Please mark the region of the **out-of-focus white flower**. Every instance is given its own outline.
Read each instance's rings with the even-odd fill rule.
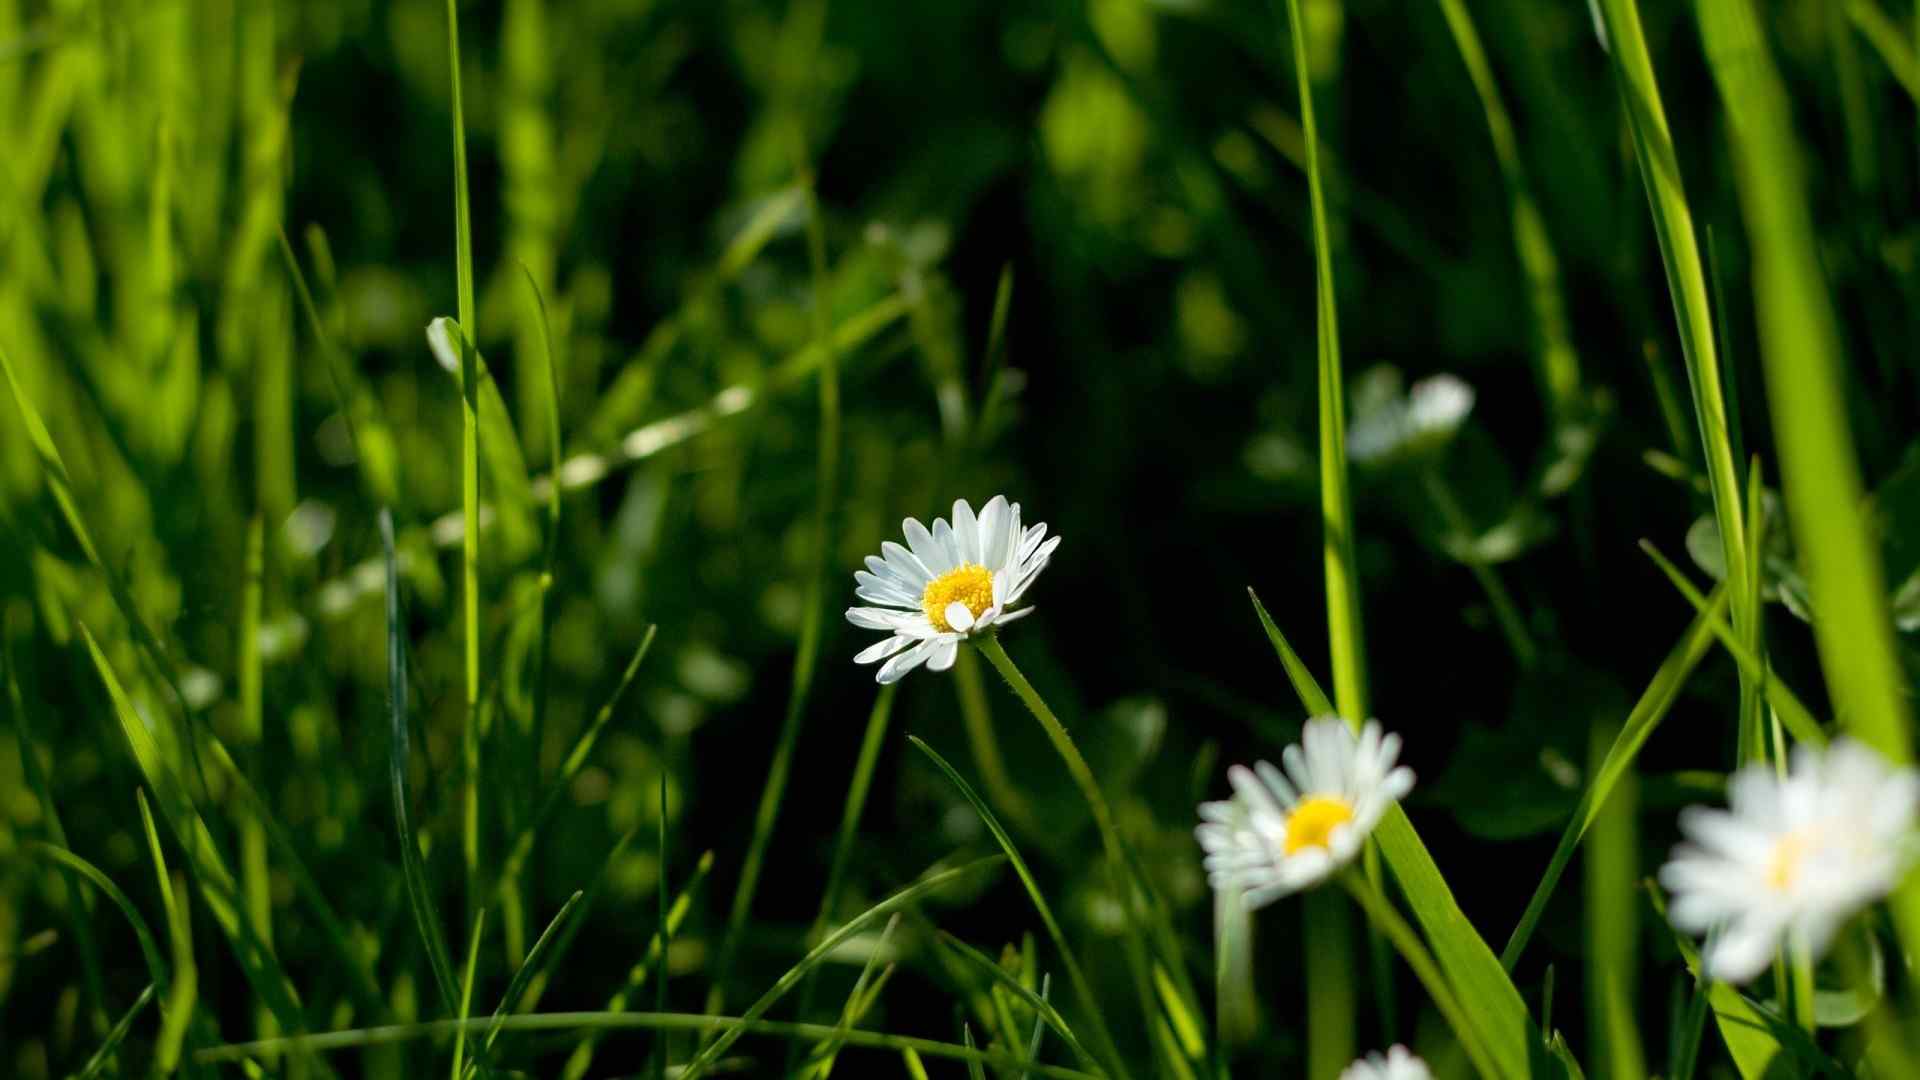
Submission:
[[[1033,611],[1031,607],[1016,607],[1060,542],[1059,536],[1048,538],[1045,523],[1022,527],[1020,506],[996,495],[977,515],[964,499],[954,502],[952,523],[937,518],[930,529],[911,517],[902,523],[907,546],[890,541],[882,544],[882,555],[866,558],[867,570],[856,572],[856,596],[880,607],[851,607],[845,615],[854,625],[887,632],[890,636],[854,657],[859,664],[885,660],[877,674],[878,683],[892,683],[922,664],[937,672],[951,667],[962,639],[1005,625]]]
[[[1920,813],[1920,772],[1892,768],[1879,754],[1859,743],[1844,738],[1825,750],[1805,745],[1796,748],[1784,779],[1761,763],[1745,767],[1728,782],[1728,810],[1694,806],[1682,812],[1679,823],[1686,838],[1660,872],[1660,882],[1674,895],[1668,915],[1683,932],[1709,935],[1704,964],[1709,977],[1732,983],[1745,983],[1767,967],[1784,941],[1818,956],[1849,917],[1892,892],[1911,860],[1916,815]]]
[[[1408,768],[1397,765],[1400,737],[1384,733],[1377,722],[1369,721],[1358,736],[1338,717],[1320,717],[1307,722],[1300,744],[1287,746],[1282,755],[1285,772],[1263,760],[1250,769],[1236,764],[1227,774],[1236,794],[1229,800],[1202,803],[1196,834],[1204,851],[1210,884],[1216,889],[1240,894],[1250,909],[1319,883],[1354,857],[1387,809],[1411,790],[1415,778]]]
[[[1443,373],[1415,382],[1403,397],[1393,392],[1357,415],[1347,434],[1348,452],[1357,463],[1370,464],[1434,449],[1449,441],[1473,409],[1476,397],[1474,389],[1458,377]]]
[[[1426,1063],[1402,1045],[1394,1045],[1385,1053],[1374,1052],[1348,1066],[1341,1074],[1340,1080],[1433,1080],[1433,1075]]]

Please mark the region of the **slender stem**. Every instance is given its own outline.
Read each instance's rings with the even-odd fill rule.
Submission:
[[[954,681],[966,734],[983,783],[999,810],[1024,832],[1033,832],[1034,819],[1022,795],[1012,783],[999,750],[983,681],[975,659],[964,650],[957,658],[954,670]]]
[[[1468,1023],[1466,1014],[1424,944],[1376,886],[1359,873],[1349,870],[1339,875],[1339,881],[1366,913],[1372,925],[1388,938],[1426,989],[1476,1069],[1483,1077],[1496,1078],[1502,1075],[1480,1041],[1477,1030]]]
[[[1815,992],[1813,961],[1811,951],[1804,940],[1798,934],[1790,936],[1786,951],[1791,970],[1794,1022],[1811,1036],[1816,1035]]]
[[[1539,652],[1526,627],[1517,605],[1492,566],[1478,561],[1465,562],[1487,595],[1503,633],[1522,668],[1532,668]],[[1426,489],[1450,529],[1463,533],[1470,531],[1470,523],[1446,481],[1435,468],[1428,468],[1422,473]]]
[[[992,633],[971,639],[1002,676],[1039,723],[1061,757],[1090,807],[1109,857],[1116,866],[1125,867],[1127,863],[1113,816],[1094,774],[1067,731],[1032,685],[1027,680]]]
[[[1128,930],[1125,941],[1143,1012],[1143,1023],[1158,1015],[1146,986],[1145,951],[1140,942],[1137,916],[1140,897],[1136,892],[1145,892],[1145,883],[1136,879],[1112,814],[1094,774],[1063,725],[999,643],[995,634],[989,633],[971,639],[1035,717],[1061,757],[1090,807],[1103,843],[1116,896],[1127,916]]]

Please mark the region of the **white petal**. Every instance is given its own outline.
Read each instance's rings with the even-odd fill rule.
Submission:
[[[978,518],[982,565],[991,571],[998,571],[1003,567],[1013,547],[1009,528],[1011,519],[1007,502],[1004,496],[996,495],[983,508]]]
[[[933,540],[945,558],[949,569],[959,565],[962,561],[961,553],[953,530],[945,518],[937,518],[932,529]]]
[[[943,613],[945,619],[948,625],[953,631],[964,633],[974,625],[974,618],[971,611],[965,604],[955,600],[947,606]]]
[[[876,681],[881,684],[887,684],[895,682],[926,660],[939,643],[938,639],[928,639],[920,642],[913,647],[896,655],[880,668],[876,676]]]
[[[928,670],[933,671],[945,671],[952,667],[956,659],[958,650],[958,641],[949,638],[939,642],[935,647],[926,663]]]
[[[871,663],[890,656],[913,643],[915,639],[905,636],[894,636],[882,640],[862,651],[853,658],[855,662],[861,664]]]
[[[1035,610],[1034,606],[1030,605],[1013,611],[1003,611],[995,620],[995,625],[1004,626],[1027,616]]]
[[[930,578],[944,573],[952,568],[952,562],[930,532],[913,517],[903,520],[902,529],[911,551],[929,573]]]
[[[972,509],[965,499],[957,499],[952,508],[952,528],[960,561],[980,565],[982,560],[978,523]]]
[[[893,567],[913,586],[923,588],[936,575],[910,550],[893,541],[882,542],[882,552],[888,564]]]

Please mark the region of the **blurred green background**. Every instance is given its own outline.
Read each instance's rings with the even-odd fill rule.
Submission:
[[[1222,795],[1224,764],[1275,754],[1304,718],[1245,599],[1251,585],[1326,680],[1315,426],[1314,283],[1300,113],[1284,16],[1254,0],[930,4],[642,0],[473,2],[459,5],[479,346],[498,385],[518,451],[483,430],[482,675],[477,879],[462,874],[463,738],[459,530],[461,390],[426,349],[424,326],[457,308],[446,6],[437,0],[0,2],[0,347],[57,445],[105,575],[70,532],[14,403],[0,406],[0,614],[13,729],[0,755],[0,1072],[31,1078],[77,1070],[147,979],[127,923],[26,848],[55,829],[165,928],[135,794],[142,777],[79,632],[85,624],[154,727],[189,716],[227,745],[370,966],[393,1019],[444,1016],[406,901],[390,792],[379,508],[399,524],[416,711],[413,811],[449,940],[463,951],[475,906],[491,907],[474,1011],[487,1013],[530,943],[571,893],[603,883],[535,997],[541,1010],[603,1009],[654,934],[661,873],[674,893],[715,853],[670,955],[669,1008],[701,1008],[789,698],[818,544],[814,301],[833,329],[844,427],[829,525],[818,664],[761,883],[725,987],[729,1005],[750,1001],[804,950],[875,687],[843,619],[855,569],[901,522],[1004,492],[1066,539],[1008,646],[1083,744],[1172,915],[1201,995],[1212,982],[1211,906],[1191,835],[1195,802]],[[1644,537],[1707,581],[1718,553],[1671,306],[1609,61],[1579,0],[1470,0],[1480,88],[1443,3],[1307,0],[1308,51],[1326,152],[1350,413],[1358,424],[1400,383],[1452,371],[1478,390],[1475,411],[1451,444],[1355,471],[1356,539],[1375,708],[1422,779],[1408,808],[1481,935],[1504,941],[1602,749],[1693,613],[1635,545]],[[1890,520],[1920,517],[1920,169],[1913,99],[1848,4],[1768,0],[1760,5],[1803,143],[1821,262],[1842,324],[1849,418],[1866,480]],[[977,779],[1024,848],[1117,1015],[1133,1004],[1087,811],[1016,701],[970,655],[960,671],[903,683],[837,917],[860,911],[954,850],[993,850],[976,816],[903,736],[919,735]],[[1679,959],[1634,889],[1674,840],[1673,809],[1710,798],[1734,755],[1735,668],[1710,654],[1626,787],[1552,906],[1516,981],[1536,1001],[1551,964],[1564,1002],[1554,1017],[1596,1076],[1620,1076],[1609,1053],[1662,1060]],[[1713,282],[1738,461],[1773,458],[1726,122],[1687,5],[1645,4],[1642,13]],[[288,866],[224,772],[188,784],[245,878],[314,1030],[372,1023]],[[901,931],[899,971],[867,1026],[955,1041],[979,988],[923,943],[934,924],[995,955],[1039,927],[1005,872],[935,899]],[[1303,1055],[1300,909],[1284,904],[1259,919],[1260,1029],[1241,1059],[1290,1076]],[[276,1031],[196,896],[200,1016],[188,1047]],[[505,911],[487,888],[651,624],[653,649],[537,841]],[[542,638],[543,489],[552,432],[532,278],[547,299],[568,475]],[[1811,634],[1786,604],[1767,606],[1770,664],[1811,700],[1824,700]],[[1887,561],[1910,679],[1920,621],[1920,528],[1890,527]],[[1360,1045],[1426,1032],[1410,979],[1393,1014],[1362,990]],[[250,521],[263,532],[257,689],[243,654]],[[107,586],[116,578],[169,659],[184,713]],[[573,1042],[517,1040],[506,1058],[533,1075],[556,1074]],[[592,1075],[638,1073],[652,1037],[610,1038]],[[831,1022],[860,961],[832,964],[811,1020]],[[807,251],[812,171],[828,268],[817,292]],[[1770,579],[1790,602],[1800,581],[1783,527]],[[426,1068],[427,1044],[341,1069]],[[134,1072],[155,1039],[149,1014],[121,1054]],[[1147,1035],[1116,1022],[1123,1048],[1146,1057]],[[748,1042],[762,1076],[785,1046]],[[669,858],[655,850],[663,781]]]

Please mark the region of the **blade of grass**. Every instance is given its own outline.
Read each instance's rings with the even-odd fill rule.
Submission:
[[[155,996],[155,986],[150,982],[141,992],[134,1002],[109,1031],[100,1047],[89,1058],[79,1074],[79,1080],[91,1080],[105,1069],[130,1031],[133,1023]]]
[[[32,723],[13,672],[9,646],[0,639],[0,681],[5,682],[3,699],[14,726],[23,779],[34,795],[50,844],[57,851],[68,847],[67,834],[59,814],[35,744]],[[61,907],[81,960],[81,972],[90,1010],[97,1019],[105,1016],[105,1002],[99,949],[90,922],[93,906],[88,895],[81,890],[74,869],[55,859],[64,890]],[[164,972],[155,971],[153,980],[156,985],[165,986]]]
[[[561,521],[561,502],[559,486],[549,484],[546,493],[546,526],[542,557],[540,631],[535,644],[532,733],[529,771],[533,786],[538,786],[540,753],[544,747],[550,655],[549,646],[553,618],[552,597]],[[545,375],[543,399],[550,474],[558,474],[562,459],[559,379],[546,302],[532,271],[523,261],[521,267],[537,316]]]
[[[1914,760],[1906,681],[1895,648],[1879,549],[1863,507],[1865,492],[1848,422],[1841,334],[1821,269],[1820,252],[1806,200],[1801,152],[1793,131],[1788,97],[1751,4],[1744,0],[1703,0],[1697,9],[1702,38],[1728,117],[1737,188],[1753,251],[1753,285],[1768,396],[1780,458],[1783,493],[1796,550],[1806,562],[1816,642],[1838,722],[1861,740],[1900,764]],[[1906,948],[1920,950],[1920,880],[1909,879],[1889,904]]]
[[[709,851],[701,856],[693,873],[674,901],[659,929],[651,939],[641,961],[630,970],[625,985],[611,997],[605,1012],[609,1014],[623,1014],[627,1004],[644,985],[657,964],[666,956],[666,946],[689,912],[694,891],[710,872],[714,861],[713,853]],[[591,1031],[570,1056],[562,1074],[564,1080],[580,1080],[591,1066],[599,1038],[598,1031]]]
[[[263,665],[259,643],[264,589],[264,521],[257,511],[247,529],[241,613],[237,646],[240,719],[236,742],[244,748],[257,748],[264,734],[263,705]],[[242,814],[237,826],[242,895],[250,920],[267,946],[273,945],[271,884],[265,831],[258,814]],[[258,1038],[267,1039],[278,1034],[270,1010],[256,1005],[254,1021]]]
[[[1087,1011],[1088,1020],[1101,1047],[1102,1054],[1115,1076],[1124,1078],[1130,1075],[1122,1055],[1105,1021],[1100,1003],[1069,945],[1057,919],[1026,863],[1004,828],[985,803],[950,764],[920,738],[910,735],[909,742],[927,756],[959,791],[980,817],[1014,869],[1062,959],[1070,980]]]
[[[539,804],[539,808],[516,838],[504,865],[498,887],[501,893],[515,886],[536,841],[539,831],[558,807],[562,798],[590,755],[598,739],[615,715],[615,710],[633,681],[656,636],[657,625],[649,624],[609,698],[596,713],[594,718],[580,734]]]
[[[1600,6],[1619,92],[1628,120],[1673,303],[1717,523],[1729,581],[1743,583],[1749,579],[1748,548],[1738,472],[1734,460],[1707,284],[1688,201],[1635,0],[1601,0]],[[1745,591],[1737,588],[1730,593],[1730,609],[1736,635],[1747,639],[1759,612],[1748,604]],[[1761,741],[1757,732],[1740,731],[1741,756]],[[1743,669],[1740,675],[1743,695],[1755,695],[1757,682]]]
[[[270,949],[265,946],[240,904],[236,881],[184,787],[167,762],[148,727],[123,690],[113,669],[89,630],[81,624],[81,633],[96,669],[111,698],[121,728],[177,842],[186,853],[195,881],[209,910],[227,938],[249,984],[272,1011],[285,1032],[303,1032],[305,1028],[298,996],[293,984]]]
[[[1049,1000],[1037,995],[988,956],[952,935],[940,930],[935,939],[948,948],[967,965],[1000,986],[1035,1010],[1037,1017],[1052,1028],[1089,1069],[1102,1069],[1095,1057],[1080,1041],[1065,1020]]]
[[[802,1079],[816,1075],[822,1080],[830,1075],[836,1055],[845,1040],[839,1036],[852,1027],[868,1006],[865,998],[867,987],[880,958],[886,952],[889,941],[901,917],[897,911],[888,921],[843,1004],[835,1029],[835,1037],[823,1041],[811,1051]],[[883,985],[893,969],[890,964],[887,969],[888,975],[882,978]],[[793,1069],[789,1066],[786,1074],[793,1075]],[[798,1047],[797,1041],[789,1046]]]
[[[1517,1078],[1531,1073],[1512,1073],[1502,1068],[1482,1042],[1478,1027],[1471,1023],[1452,987],[1418,937],[1383,894],[1360,874],[1346,873],[1340,876],[1341,883],[1366,914],[1368,918],[1394,946],[1420,981],[1454,1033],[1475,1069],[1485,1078],[1508,1076]]]
[[[1628,774],[1642,747],[1676,700],[1683,685],[1712,644],[1711,620],[1718,618],[1727,603],[1725,587],[1716,589],[1709,607],[1697,615],[1665,659],[1617,732],[1567,825],[1543,875],[1502,953],[1502,965],[1511,972],[1516,966],[1562,874],[1585,835],[1603,811],[1616,786]]]
[[[742,1017],[688,1014],[572,1012],[521,1015],[509,1018],[504,1027],[509,1032],[565,1031],[578,1029],[684,1031],[701,1032],[717,1030],[815,1041],[832,1036],[838,1030],[832,1025],[769,1021]],[[197,1062],[211,1064],[234,1061],[268,1050],[325,1052],[411,1040],[445,1037],[458,1025],[456,1021],[444,1020],[283,1038],[270,1043],[234,1043],[210,1047],[195,1054]],[[1012,1070],[1026,1069],[1038,1076],[1063,1080],[1098,1080],[1100,1075],[1053,1065],[1024,1062],[1015,1055],[968,1049],[961,1045],[922,1038],[853,1028],[843,1033],[847,1046],[886,1050],[898,1054],[924,1055]],[[465,1022],[472,1029],[485,1022],[477,1019]],[[680,1073],[681,1080],[691,1080],[689,1072]]]
[[[132,929],[138,946],[153,982],[163,988],[169,984],[169,969],[143,916],[117,884],[96,866],[70,851],[43,841],[28,841],[22,850],[28,854],[44,858],[75,874],[101,891],[120,910]]]
[[[409,806],[407,773],[410,741],[406,648],[400,602],[398,567],[391,513],[382,509],[379,520],[386,565],[387,600],[386,615],[389,732],[390,736],[389,773],[405,885],[412,911],[443,1006],[450,1012],[458,1011],[460,994],[455,982],[443,933],[434,908],[432,888],[423,864]]]
[[[1738,640],[1716,611],[1707,618],[1708,626],[1738,665],[1749,670],[1762,680],[1762,688],[1775,713],[1797,739],[1817,745],[1826,745],[1826,735],[1811,712],[1785,684]],[[1640,546],[1696,610],[1705,611],[1710,603],[1675,565],[1648,542],[1643,541]]]
[[[1581,409],[1579,359],[1570,339],[1558,262],[1517,146],[1512,123],[1465,0],[1439,0],[1439,6],[1479,99],[1507,195],[1516,255],[1528,282],[1527,296],[1533,317],[1538,373],[1549,410],[1557,424],[1575,421]]]
[[[890,718],[894,698],[898,683],[880,687],[871,711],[844,805],[826,883],[816,916],[805,940],[814,941],[821,935],[838,909],[839,898],[847,867],[853,851],[856,833]],[[802,987],[797,1017],[804,1019],[810,1014],[817,983],[809,978]],[[787,1072],[792,1072],[796,1048],[790,1048]]]
[[[197,996],[197,973],[184,882],[177,888],[169,873],[153,818],[144,793],[136,788],[136,796],[166,918],[173,961],[173,969],[162,1010],[163,1024],[154,1052],[155,1070],[160,1076],[170,1075],[179,1062],[181,1049]]]
[[[897,892],[848,922],[816,946],[743,1013],[739,1021],[729,1025],[689,1062],[681,1074],[681,1080],[695,1080],[723,1054],[747,1030],[747,1026],[757,1021],[814,967],[873,920],[908,906],[924,895],[960,877],[1005,861],[1005,856],[989,856],[952,869],[929,874],[916,883]],[[848,1032],[846,1042],[853,1043],[853,1032]]]
[[[483,906],[476,916],[469,942],[469,949],[456,1017],[461,1022],[456,1029],[450,1076],[455,1080],[461,1080],[463,1069],[468,1030],[466,1022],[470,1015],[472,991],[477,969],[479,947],[484,935],[486,910]]]
[[[478,903],[479,702],[480,675],[478,566],[479,562],[479,405],[476,344],[478,331],[474,295],[470,199],[468,190],[457,0],[446,0],[455,216],[457,311],[459,327],[462,422],[461,472],[462,482],[462,579],[466,721],[463,732],[463,785],[465,796],[462,849],[467,873],[466,897],[470,915]],[[451,997],[451,973],[441,988]]]
[[[1916,61],[1914,44],[1895,22],[1870,0],[1849,0],[1846,14],[1880,57],[1888,70],[1916,102],[1920,104],[1920,62]]]
[[[490,1051],[498,1036],[502,1022],[514,1011],[534,975],[541,970],[558,931],[565,926],[584,896],[584,891],[575,891],[554,916],[528,953],[525,960],[516,971],[494,1012],[485,1033],[484,1048]]]
[[[1588,1038],[1596,1080],[1647,1080],[1646,1060],[1636,1013],[1640,967],[1639,907],[1636,886],[1640,872],[1638,827],[1639,785],[1631,763],[1617,772],[1610,798],[1601,801],[1601,812],[1592,819],[1591,836],[1584,867],[1583,900]],[[1603,771],[1624,726],[1607,717],[1593,723],[1588,736],[1587,766],[1596,777]],[[1698,634],[1701,653],[1707,648],[1707,634]],[[1543,1015],[1542,1026],[1551,1027]]]

